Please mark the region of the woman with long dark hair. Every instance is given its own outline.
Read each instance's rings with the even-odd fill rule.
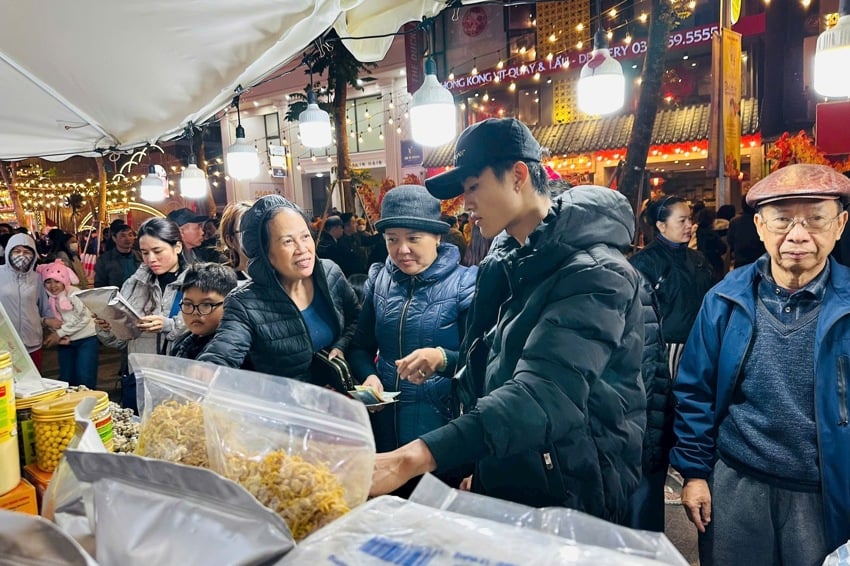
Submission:
[[[48,232],[47,236],[49,244],[48,253],[48,263],[58,259],[62,261],[67,267],[73,270],[79,281],[76,286],[80,289],[84,289],[89,288],[90,284],[80,257],[78,241],[76,235],[67,233],[58,228],[54,228]]]
[[[670,195],[656,201],[650,202],[643,214],[644,221],[653,228],[655,239],[631,258],[631,262],[647,280],[653,289],[660,315],[662,332],[668,348],[671,377],[675,378],[682,349],[700,308],[703,297],[714,283],[714,273],[711,265],[703,254],[688,247],[694,228],[690,208],[685,200],[675,195]]]
[[[246,255],[241,242],[241,219],[243,215],[253,205],[255,201],[241,201],[227,204],[222,214],[219,227],[220,240],[228,259],[228,264],[236,273],[238,281],[242,284],[251,279],[247,272],[249,259]]]
[[[162,218],[150,218],[139,227],[138,240],[143,262],[136,271],[121,287],[121,293],[142,317],[137,325],[141,333],[136,339],[121,340],[113,334],[108,323],[100,319],[96,319],[99,340],[105,345],[120,348],[126,345],[128,353],[166,353],[169,344],[186,331],[180,311],[181,290],[186,263],[183,257],[183,246],[179,227],[173,221]],[[135,408],[135,379],[131,376],[122,384],[124,405]]]

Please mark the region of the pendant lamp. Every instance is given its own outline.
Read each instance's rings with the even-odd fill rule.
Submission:
[[[436,75],[436,64],[432,58],[428,58],[425,63],[425,76],[422,84],[418,90],[413,94],[409,111],[410,115],[411,133],[414,141],[424,146],[433,147],[443,145],[452,141],[456,134],[457,120],[456,109],[453,96],[450,91],[440,84]]]
[[[148,202],[155,203],[161,202],[165,200],[165,188],[164,179],[158,175],[154,164],[149,164],[148,174],[142,179],[140,187],[140,198]]]
[[[240,180],[247,180],[256,177],[259,173],[259,160],[256,149],[254,146],[246,141],[245,131],[241,124],[241,115],[239,109],[239,93],[234,99],[233,104],[237,110],[237,117],[236,138],[234,143],[228,148],[226,157],[228,172],[234,178]],[[240,87],[237,91],[242,92]]]
[[[190,122],[187,129],[190,150],[188,161],[188,165],[181,175],[180,186],[182,198],[191,199],[200,199],[206,197],[208,188],[206,176],[203,171],[197,167],[194,151],[194,145],[193,141],[194,135],[194,125]]]
[[[302,145],[309,148],[320,148],[330,146],[332,139],[332,135],[329,114],[318,106],[317,98],[311,86],[307,93],[307,99],[308,105],[306,109],[300,113],[298,118],[299,124],[299,134]]]
[[[621,64],[611,56],[607,37],[602,28],[601,1],[597,0],[597,8],[598,28],[594,36],[594,44],[590,59],[585,64],[581,70],[577,91],[577,101],[579,109],[588,114],[595,115],[603,115],[615,112],[623,107],[625,100],[625,80]]]
[[[840,0],[839,7],[839,19],[836,25],[820,34],[817,41],[814,59],[814,66],[813,87],[818,94],[828,97],[850,97],[850,40],[850,0]]]

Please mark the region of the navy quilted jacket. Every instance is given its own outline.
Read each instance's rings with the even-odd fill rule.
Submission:
[[[393,380],[396,373],[394,362],[419,348],[441,346],[446,350],[448,361],[447,369],[439,375],[452,377],[457,364],[458,352],[462,338],[461,319],[471,304],[478,268],[459,266],[460,255],[456,246],[444,243],[438,247],[438,257],[430,267],[420,274],[413,276],[406,275],[388,258],[384,265],[373,264],[364,291],[365,299],[349,357],[355,378],[361,382],[372,373],[377,373],[385,382]],[[377,364],[373,363],[377,351],[378,355]]]

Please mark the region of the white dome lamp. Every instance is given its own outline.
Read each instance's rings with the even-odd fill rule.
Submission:
[[[239,98],[240,94],[234,97],[232,105],[236,107],[237,111],[237,118],[236,137],[235,142],[228,147],[226,159],[228,172],[234,178],[238,180],[246,180],[255,178],[259,173],[259,159],[256,148],[251,144],[246,141],[245,131],[241,124],[241,115],[239,109]],[[241,93],[241,87],[237,87],[237,93]]]
[[[456,108],[452,93],[440,84],[436,75],[436,64],[432,58],[427,58],[425,64],[425,76],[422,84],[418,90],[413,94],[409,109],[411,132],[414,141],[424,146],[434,147],[446,144],[452,141],[456,135],[457,121]]]
[[[182,198],[190,199],[201,199],[206,197],[208,189],[207,180],[205,173],[197,167],[194,151],[194,125],[190,122],[187,128],[188,139],[189,143],[189,153],[188,164],[181,174],[180,186]]]
[[[813,88],[819,94],[826,97],[850,97],[850,75],[848,71],[850,67],[850,0],[840,0],[839,7],[839,19],[836,25],[820,34],[817,41],[814,60]]]
[[[594,36],[593,49],[590,59],[584,65],[581,70],[577,91],[577,102],[580,110],[591,115],[603,115],[615,112],[623,107],[625,100],[625,80],[621,64],[611,56],[607,37],[601,26],[602,17],[601,2],[597,0],[597,6],[598,28]]]
[[[332,137],[332,131],[329,114],[318,106],[317,97],[310,84],[307,91],[307,108],[298,115],[300,140],[303,146],[309,148],[322,148],[331,145]]]
[[[142,179],[140,187],[140,198],[148,202],[155,203],[161,202],[165,200],[165,188],[164,179],[158,175],[155,165],[149,164],[148,174]]]

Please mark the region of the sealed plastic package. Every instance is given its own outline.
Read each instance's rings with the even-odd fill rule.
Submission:
[[[131,354],[129,359],[137,380],[137,390],[143,393],[138,403],[141,416],[141,422],[138,445],[135,454],[198,467],[208,467],[208,463],[202,402],[218,369],[215,365],[177,358],[146,354]]]
[[[297,541],[367,500],[376,452],[367,411],[362,404],[334,391],[293,380],[221,367],[204,403],[207,443],[211,469],[241,484],[261,502],[280,514],[286,521]]]

